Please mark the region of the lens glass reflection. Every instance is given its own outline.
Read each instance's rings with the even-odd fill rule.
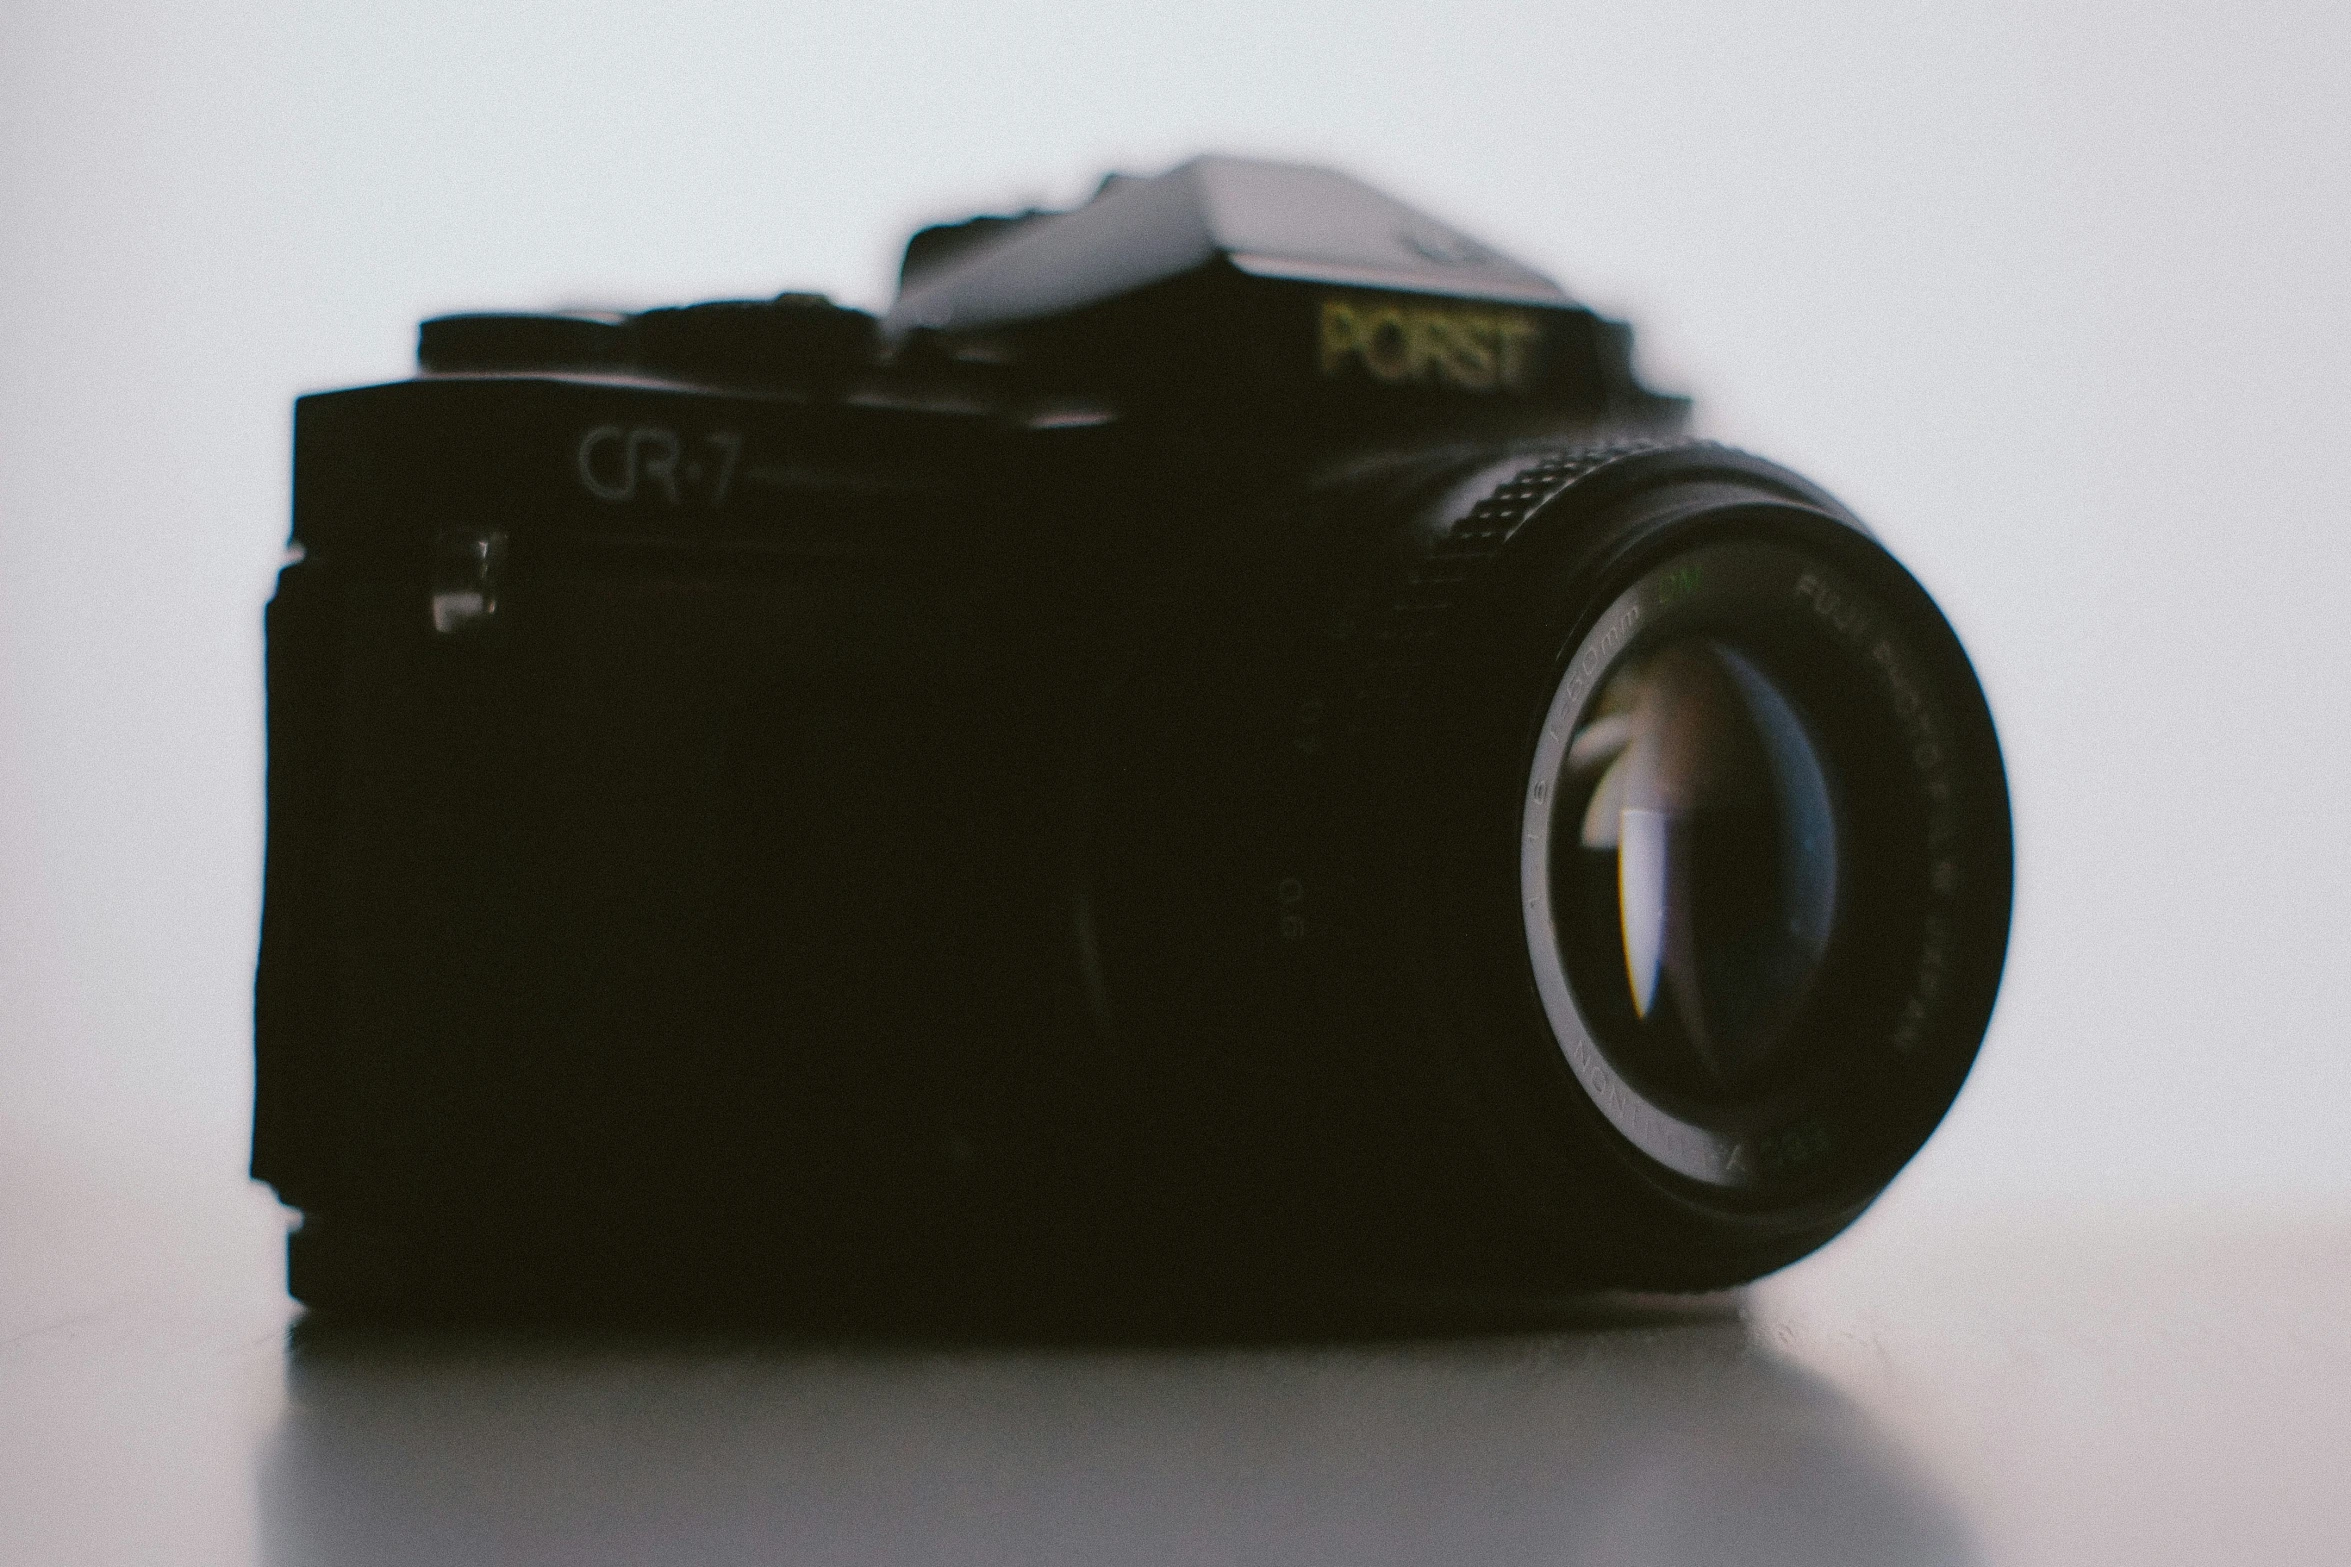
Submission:
[[[1721,640],[1692,637],[1630,654],[1611,672],[1569,743],[1561,810],[1582,812],[1576,832],[1562,819],[1553,839],[1562,854],[1555,871],[1575,879],[1567,901],[1593,912],[1592,927],[1615,930],[1567,956],[1579,991],[1610,991],[1603,1014],[1630,1013],[1629,1038],[1617,1040],[1648,1074],[1710,1099],[1746,1092],[1787,1059],[1792,1024],[1815,985],[1835,922],[1841,868],[1831,783],[1803,717],[1756,657]]]

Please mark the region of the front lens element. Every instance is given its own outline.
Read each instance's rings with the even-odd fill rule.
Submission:
[[[1546,695],[1513,767],[1523,767],[1515,850],[1524,969],[1557,1059],[1534,1068],[1606,1121],[1656,1176],[1744,1207],[1844,1201],[1884,1181],[1947,1109],[1982,1037],[2005,935],[2009,876],[2007,805],[1996,743],[1965,656],[1929,599],[1874,542],[1848,528],[1763,503],[1674,515],[1648,547],[1596,582],[1574,564],[1541,584],[1553,616],[1513,656],[1548,649],[1542,676],[1503,690]],[[1672,526],[1692,542],[1669,553]]]
[[[1579,825],[1553,837],[1560,902],[1590,911],[1587,928],[1614,926],[1613,950],[1571,964],[1580,986],[1614,988],[1606,1013],[1629,1009],[1629,1037],[1615,1041],[1637,1072],[1704,1099],[1740,1096],[1784,1062],[1794,1020],[1811,991],[1830,941],[1838,899],[1838,837],[1830,783],[1816,747],[1795,707],[1754,656],[1722,640],[1691,638],[1627,655],[1611,670],[1569,742],[1556,808]]]

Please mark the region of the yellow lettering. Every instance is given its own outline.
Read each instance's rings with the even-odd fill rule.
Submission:
[[[1353,299],[1333,297],[1321,301],[1319,343],[1321,372],[1336,377],[1354,367],[1387,384],[1442,384],[1473,392],[1532,390],[1537,378],[1541,327],[1533,317],[1516,311],[1492,311],[1359,297]]]
[[[1507,314],[1497,318],[1500,341],[1500,378],[1503,385],[1514,391],[1530,390],[1535,378],[1534,347],[1540,335],[1539,328],[1526,316]]]
[[[1449,373],[1456,384],[1469,391],[1492,391],[1497,383],[1493,342],[1497,330],[1495,318],[1485,315],[1465,315],[1456,328],[1453,342],[1454,352],[1448,363]]]
[[[1379,379],[1392,383],[1410,378],[1414,372],[1412,333],[1407,324],[1406,314],[1401,308],[1390,306],[1372,311],[1363,334],[1362,357],[1367,368]]]
[[[1324,375],[1340,374],[1349,355],[1361,348],[1361,325],[1356,311],[1345,301],[1336,298],[1323,301],[1321,316],[1321,368]]]
[[[1411,311],[1407,317],[1409,345],[1409,378],[1415,382],[1425,382],[1432,366],[1443,367],[1446,363],[1450,341],[1449,322],[1443,314],[1429,309]]]

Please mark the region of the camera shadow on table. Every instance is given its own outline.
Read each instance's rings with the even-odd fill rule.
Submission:
[[[1735,1295],[1692,1303],[1616,1298],[1469,1320],[1452,1311],[1398,1313],[1347,1335],[1167,1331],[973,1337],[785,1335],[771,1331],[394,1329],[307,1318],[292,1334],[285,1413],[259,1475],[264,1558],[276,1564],[760,1562],[1104,1564],[1124,1561],[1962,1563],[1977,1556],[1950,1503],[1841,1394],[1760,1347]]]

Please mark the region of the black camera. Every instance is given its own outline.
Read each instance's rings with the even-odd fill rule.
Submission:
[[[1797,1258],[1847,1225],[1919,1147],[1957,1093],[1992,1011],[2011,905],[2010,817],[1996,736],[1966,655],[1927,595],[1846,509],[1790,471],[1680,434],[1689,406],[1636,377],[1629,332],[1488,247],[1336,172],[1207,157],[1155,178],[1110,178],[1084,205],[923,229],[907,246],[897,302],[881,319],[804,294],[639,312],[447,316],[423,324],[418,377],[298,402],[292,555],[268,610],[268,827],[253,1170],[299,1210],[290,1287],[311,1304],[494,1312],[632,1305],[956,1318],[1123,1303],[1226,1310],[1389,1287],[1488,1294],[1725,1286]]]

